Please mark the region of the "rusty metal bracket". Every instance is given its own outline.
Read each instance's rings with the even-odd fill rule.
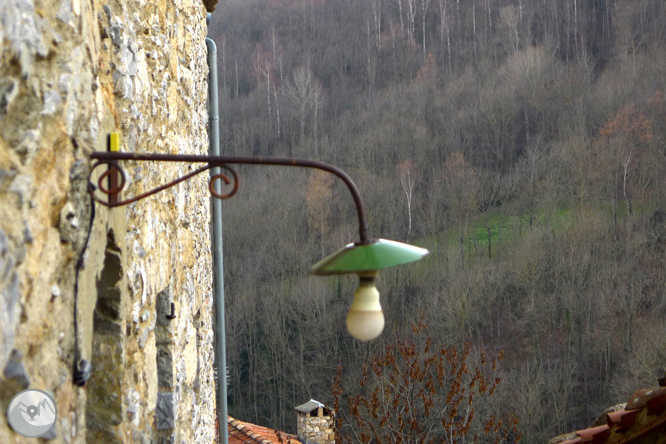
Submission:
[[[271,157],[214,156],[204,155],[144,154],[121,152],[100,152],[96,151],[91,154],[91,158],[97,161],[93,165],[89,176],[92,184],[92,173],[98,167],[105,164],[108,168],[101,175],[97,182],[98,187],[90,186],[89,191],[93,199],[100,204],[112,208],[126,205],[162,191],[212,168],[219,167],[229,172],[231,176],[221,173],[211,176],[209,183],[209,191],[215,197],[221,199],[228,199],[235,195],[239,187],[239,179],[237,174],[229,165],[234,164],[284,166],[312,168],[322,170],[335,175],[344,182],[351,194],[356,207],[359,225],[359,245],[366,245],[373,242],[369,235],[367,225],[364,206],[358,189],[348,174],[339,168],[323,162],[302,159]],[[132,198],[115,202],[108,202],[96,196],[96,189],[109,196],[117,196],[123,189],[127,181],[126,174],[117,162],[122,160],[141,161],[166,162],[201,163],[203,166],[181,177]],[[221,179],[227,186],[233,182],[232,189],[227,193],[223,194],[215,191],[214,182]],[[120,177],[116,186],[104,186],[105,179],[113,172],[117,172]]]
[[[175,304],[176,303],[172,302],[170,304],[170,314],[166,314],[165,316],[168,320],[172,320],[176,318],[175,309]]]

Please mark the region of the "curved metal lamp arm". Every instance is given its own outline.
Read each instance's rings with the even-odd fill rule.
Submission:
[[[312,160],[274,157],[251,157],[195,155],[145,154],[121,152],[95,152],[91,153],[91,158],[97,160],[91,170],[91,176],[94,169],[103,164],[109,165],[109,169],[98,178],[98,189],[108,195],[117,195],[123,188],[126,182],[126,175],[116,161],[123,160],[170,162],[205,163],[206,165],[177,179],[133,198],[113,203],[103,201],[95,195],[95,187],[91,186],[89,192],[96,202],[109,207],[118,207],[134,202],[168,188],[214,167],[220,167],[230,172],[233,177],[233,188],[228,194],[220,194],[215,191],[213,185],[215,181],[219,179],[224,180],[227,185],[231,182],[227,175],[222,173],[213,176],[209,183],[209,190],[216,198],[225,199],[232,197],[237,191],[239,184],[239,178],[235,171],[228,166],[232,164],[289,166],[319,169],[335,175],[343,181],[353,197],[357,212],[359,224],[360,245],[366,245],[373,242],[369,235],[363,202],[356,186],[348,174],[339,168],[326,163]],[[115,169],[120,175],[120,184],[115,188],[111,189],[104,187],[103,182]]]

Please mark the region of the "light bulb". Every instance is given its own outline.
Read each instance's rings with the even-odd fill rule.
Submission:
[[[354,298],[347,317],[347,327],[350,334],[357,339],[361,341],[367,341],[375,339],[382,331],[385,323],[383,314],[379,300],[379,293],[376,288],[374,283],[378,273],[375,271],[359,273],[360,281],[359,287],[354,294]]]

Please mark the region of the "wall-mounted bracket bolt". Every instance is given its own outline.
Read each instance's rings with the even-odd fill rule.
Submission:
[[[74,376],[74,383],[78,386],[83,387],[90,378],[92,371],[92,364],[88,361],[84,359],[81,359],[78,364],[76,372]]]
[[[175,303],[171,302],[170,307],[171,307],[171,311],[170,314],[165,315],[167,319],[172,320],[176,318],[175,309]]]

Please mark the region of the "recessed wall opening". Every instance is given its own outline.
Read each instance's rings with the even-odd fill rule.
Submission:
[[[115,428],[122,423],[122,373],[124,358],[124,330],[122,326],[122,294],[121,287],[123,271],[120,249],[115,239],[114,232],[109,230],[107,237],[103,267],[96,284],[97,298],[93,319],[92,357],[93,373],[87,385],[86,422],[87,428],[86,439],[88,443],[123,443],[122,434]]]
[[[177,318],[173,318],[177,311],[171,290],[168,286],[157,294],[156,303],[156,329],[155,327],[158,388],[157,405],[155,406],[156,424],[158,435],[163,442],[169,442],[175,425],[175,401],[174,390],[175,386],[174,363],[174,350],[173,339]]]

